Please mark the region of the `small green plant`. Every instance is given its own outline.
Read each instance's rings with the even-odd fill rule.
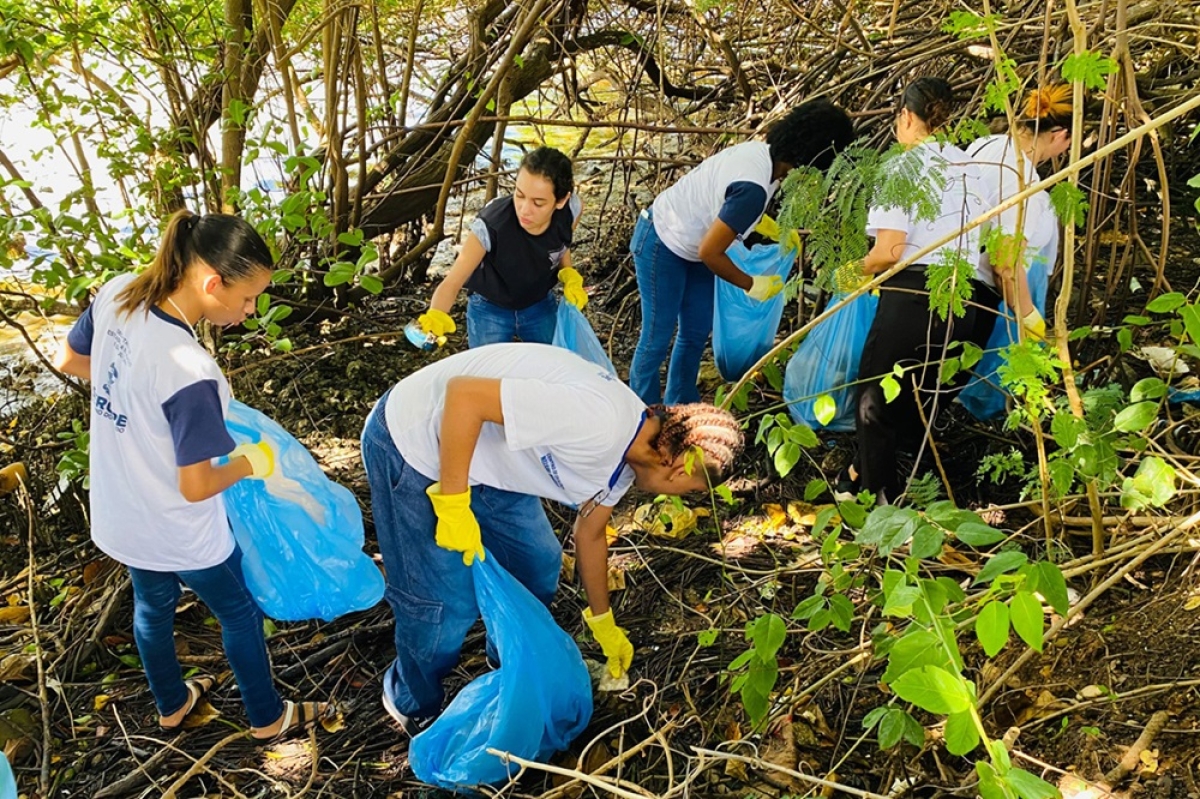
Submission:
[[[750,647],[729,664],[729,672],[734,675],[730,684],[731,690],[739,695],[755,729],[761,729],[768,717],[771,691],[774,687],[778,673],[778,664],[776,656],[786,637],[786,625],[783,619],[774,614],[767,614],[747,623],[745,635]]]
[[[56,465],[56,470],[62,480],[69,482],[80,482],[84,489],[90,488],[89,462],[89,447],[90,435],[83,421],[76,419],[71,419],[71,430],[57,433],[56,438],[67,443],[67,448]]]

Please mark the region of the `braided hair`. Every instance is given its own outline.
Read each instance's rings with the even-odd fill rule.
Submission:
[[[743,433],[737,420],[727,411],[706,403],[691,403],[671,406],[655,405],[650,409],[661,421],[661,429],[650,445],[674,459],[691,448],[698,449],[703,455],[703,466],[711,486],[718,484],[727,477],[744,443]]]

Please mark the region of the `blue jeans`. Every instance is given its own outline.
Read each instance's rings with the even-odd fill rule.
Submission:
[[[487,300],[477,293],[473,293],[468,296],[466,317],[469,348],[477,347],[492,343],[518,341],[551,344],[556,327],[558,299],[552,292],[543,299],[524,309],[514,310],[502,307]]]
[[[386,597],[394,613],[396,658],[384,676],[383,689],[394,706],[405,715],[418,718],[434,716],[441,712],[444,696],[441,680],[456,666],[466,633],[479,617],[471,569],[463,565],[462,554],[440,548],[435,542],[436,516],[425,491],[434,482],[406,463],[388,431],[384,410],[388,394],[384,395],[368,418],[362,434],[362,456],[368,477],[376,534],[386,570]],[[563,552],[538,498],[477,484],[471,488],[471,506],[481,527],[482,540],[489,554],[548,607],[556,593]]]
[[[659,239],[650,216],[644,214],[638,217],[630,247],[633,256],[641,303],[642,326],[630,369],[629,385],[644,402],[651,406],[662,401],[660,369],[678,327],[668,369],[665,402],[671,404],[698,402],[700,398],[697,382],[701,359],[713,327],[715,274],[701,262],[685,260],[674,253]]]
[[[160,715],[168,716],[183,708],[189,698],[176,655],[173,633],[175,614],[182,582],[194,591],[212,612],[220,624],[224,649],[240,690],[250,724],[255,727],[266,727],[278,720],[283,711],[282,701],[274,686],[263,630],[263,615],[246,586],[241,568],[242,551],[237,548],[223,564],[201,570],[172,572],[161,572],[129,567],[134,597],[134,638]]]

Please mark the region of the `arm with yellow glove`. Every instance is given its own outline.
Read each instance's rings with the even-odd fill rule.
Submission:
[[[439,444],[440,479],[426,490],[437,518],[435,541],[441,548],[462,553],[464,565],[471,566],[476,558],[482,561],[485,557],[480,527],[470,506],[469,468],[484,422],[504,423],[500,395],[500,383],[498,379],[458,376],[450,379],[446,385]]]
[[[217,466],[208,460],[178,467],[178,487],[183,497],[189,502],[199,502],[216,495],[243,479],[268,479],[275,471],[275,452],[266,440],[236,446],[227,456],[228,461]]]
[[[634,650],[623,629],[617,626],[609,603],[608,584],[608,547],[606,529],[612,513],[612,507],[600,505],[587,514],[578,516],[573,526],[578,570],[589,604],[582,614],[584,619],[607,659],[608,672],[612,678],[621,677],[631,666]]]
[[[753,230],[766,238],[778,242],[782,240],[782,230],[777,221],[767,214],[763,214]],[[799,251],[801,242],[799,230],[791,229],[786,239],[786,247],[792,250]]]

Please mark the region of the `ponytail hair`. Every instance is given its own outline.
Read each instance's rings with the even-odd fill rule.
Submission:
[[[185,209],[176,212],[168,219],[157,253],[148,268],[136,277],[116,298],[118,312],[129,313],[140,308],[147,309],[163,301],[179,288],[189,268],[199,259],[210,266],[227,285],[261,270],[273,268],[273,258],[267,244],[253,227],[240,217],[226,214],[209,214],[198,216]]]
[[[703,453],[703,466],[710,485],[717,485],[728,477],[735,459],[743,447],[744,439],[740,425],[730,412],[705,403],[691,403],[671,406],[653,405],[649,410],[661,419],[661,429],[650,445],[673,459],[692,447]]]
[[[1050,131],[1061,128],[1070,131],[1073,125],[1073,87],[1067,83],[1059,83],[1033,89],[1029,92],[1015,115],[1015,126],[1033,134]],[[1010,127],[1007,118],[1000,116],[989,121],[989,128],[992,133],[999,134],[1008,132]]]
[[[924,122],[931,133],[940,129],[948,122],[955,103],[951,84],[943,78],[928,76],[916,79],[905,88],[896,111],[907,110],[913,113]]]

